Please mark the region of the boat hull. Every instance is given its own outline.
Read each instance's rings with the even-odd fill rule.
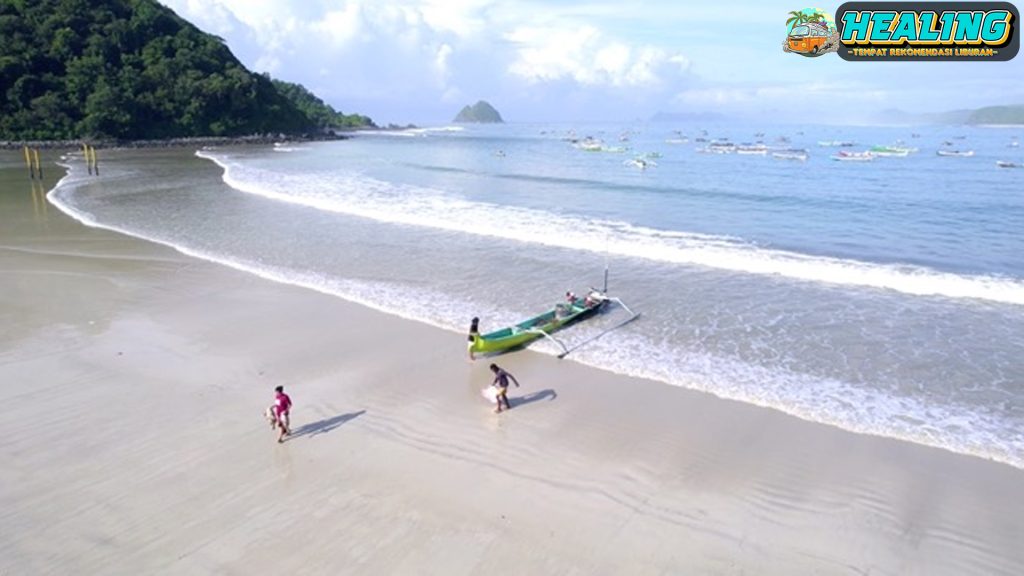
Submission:
[[[475,335],[469,349],[475,353],[493,353],[502,352],[524,346],[536,340],[578,321],[597,313],[608,301],[600,298],[593,306],[584,306],[582,302],[571,304],[561,304],[550,310],[519,323],[514,326],[481,335]]]

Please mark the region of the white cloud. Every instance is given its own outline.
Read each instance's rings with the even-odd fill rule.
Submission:
[[[338,10],[330,11],[323,15],[321,19],[313,22],[309,25],[311,30],[326,41],[335,46],[346,44],[356,38],[363,26],[361,19],[361,8],[359,4],[351,3]]]
[[[426,0],[419,9],[425,23],[432,29],[438,32],[453,34],[460,37],[467,37],[479,35],[487,30],[489,23],[484,14],[485,10],[495,2],[491,0]]]
[[[439,76],[442,80],[448,77],[449,73],[448,67],[449,61],[453,51],[453,48],[448,43],[442,43],[437,49],[434,64]]]
[[[609,38],[594,26],[582,25],[574,27],[541,27],[521,26],[505,34],[505,39],[514,45],[514,60],[509,67],[510,73],[533,83],[569,79],[585,85],[606,85],[618,87],[656,86],[666,79],[666,75],[676,75],[687,70],[689,60],[681,55],[650,45],[631,45],[623,41]]]

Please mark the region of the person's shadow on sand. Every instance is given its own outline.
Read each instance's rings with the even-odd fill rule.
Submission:
[[[365,414],[366,410],[338,415],[312,423],[306,424],[292,431],[290,438],[294,439],[299,437],[306,436],[312,437],[321,434],[328,433],[339,427],[347,422]]]
[[[535,402],[543,400],[554,401],[557,397],[557,393],[552,389],[547,389],[522,396],[509,398],[509,402],[510,408],[523,406]]]

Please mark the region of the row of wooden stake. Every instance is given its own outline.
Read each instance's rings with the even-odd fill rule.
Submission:
[[[99,176],[99,170],[98,161],[95,148],[89,145],[83,144],[83,153],[86,160],[88,170],[90,175],[94,174]]]
[[[39,158],[39,153],[38,149],[29,150],[28,146],[24,146],[24,152],[26,163],[30,173],[30,179],[36,179],[36,173],[41,181],[43,177],[43,173]],[[33,153],[34,155],[34,164],[33,161]]]
[[[23,146],[26,164],[30,174],[30,179],[43,179],[43,170],[40,162],[39,149],[31,149],[27,146]],[[98,160],[95,148],[86,144],[82,145],[83,154],[87,164],[87,170],[90,175],[99,175],[99,171]]]

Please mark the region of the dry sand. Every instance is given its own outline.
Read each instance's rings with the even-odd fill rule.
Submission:
[[[496,416],[478,392],[489,380],[488,361],[466,362],[463,336],[382,314],[332,297],[270,282],[187,257],[166,248],[82,226],[37,201],[21,171],[0,169],[0,384],[6,409],[0,428],[0,574],[1001,574],[1024,575],[1024,470],[890,439],[857,435],[759,408],[653,382],[613,375],[527,351],[496,358],[524,384],[511,392],[513,410]],[[292,395],[294,437],[280,446],[261,414],[279,383]]]

